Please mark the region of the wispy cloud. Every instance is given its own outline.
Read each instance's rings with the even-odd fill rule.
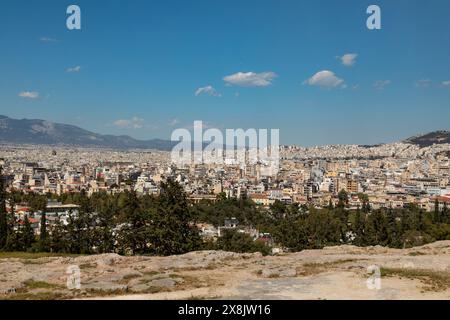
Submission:
[[[227,84],[245,87],[265,87],[271,85],[273,81],[277,76],[277,74],[273,72],[264,72],[260,73],[248,72],[240,72],[224,77],[223,79]]]
[[[349,67],[354,65],[356,63],[356,59],[358,56],[358,54],[352,53],[348,53],[350,54],[345,54],[341,57],[338,58],[341,60],[342,65],[347,66]]]
[[[307,84],[311,86],[317,86],[325,88],[335,88],[341,86],[341,87],[345,87],[344,80],[337,77],[332,71],[325,70],[321,71],[320,71],[315,74],[310,78],[304,81],[303,84]]]
[[[19,97],[29,99],[35,99],[39,98],[40,95],[39,92],[33,91],[23,91],[18,94]]]
[[[382,90],[392,82],[389,80],[379,80],[375,82],[373,86],[378,90]]]
[[[76,73],[81,71],[81,66],[74,66],[76,67],[71,67],[67,69],[66,68],[66,72],[71,73]]]
[[[206,95],[217,97],[221,97],[222,95],[218,92],[217,92],[215,88],[210,85],[209,86],[198,88],[195,93],[195,96]]]
[[[195,122],[192,124],[185,126],[185,129],[192,130],[201,128],[204,129],[214,128],[218,128],[218,126],[212,124],[212,123],[204,121],[201,122],[201,127],[199,123]]]
[[[450,80],[445,80],[447,81],[443,81],[442,80],[441,85],[445,87],[449,87],[450,85]]]
[[[48,42],[46,43],[53,42],[57,42],[57,39],[56,39],[49,37],[41,37],[39,40],[42,42]]]
[[[116,120],[113,124],[118,127],[122,128],[135,129],[140,129],[144,127],[144,123],[145,123],[144,119],[136,117],[134,117],[130,119],[122,119]]]
[[[168,125],[171,127],[173,127],[180,123],[180,122],[177,118],[173,118],[169,120]]]
[[[433,82],[429,79],[423,79],[416,81],[415,86],[415,87],[424,88],[429,87],[432,83]]]

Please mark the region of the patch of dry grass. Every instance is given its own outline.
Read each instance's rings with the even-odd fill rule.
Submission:
[[[424,290],[429,291],[438,292],[447,290],[450,286],[450,272],[446,271],[437,271],[422,269],[413,269],[391,268],[381,268],[381,275],[387,277],[395,277],[411,279],[418,279],[425,285]]]
[[[200,300],[217,300],[223,298],[220,296],[211,296],[201,295],[197,296],[192,295],[186,299],[189,300],[193,300],[191,301]]]
[[[93,269],[97,267],[97,264],[95,263],[83,263],[85,264],[80,264],[79,266],[80,270]]]
[[[422,252],[415,251],[413,252],[408,253],[409,256],[419,256],[426,255],[426,254]]]
[[[24,285],[29,289],[53,289],[62,288],[62,286],[57,284],[50,283],[43,281],[28,280],[24,282]]]
[[[65,299],[69,297],[63,294],[63,293],[52,291],[44,291],[34,292],[22,291],[24,292],[20,292],[12,294],[2,297],[2,299],[7,300],[56,300]]]
[[[0,259],[7,259],[12,258],[25,259],[29,260],[32,259],[36,259],[50,257],[76,257],[81,256],[83,255],[73,254],[51,253],[40,253],[18,252],[0,252]]]
[[[358,259],[340,259],[342,260],[330,261],[332,262],[316,263],[306,263],[301,266],[296,268],[296,275],[299,276],[309,276],[318,274],[326,272],[331,270],[342,264],[354,262],[358,261]]]

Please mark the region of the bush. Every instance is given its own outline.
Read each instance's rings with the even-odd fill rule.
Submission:
[[[241,253],[256,252],[260,252],[264,255],[270,254],[270,248],[261,241],[254,241],[251,236],[247,234],[235,231],[236,230],[227,230],[223,232],[223,236],[219,238],[216,244],[216,248],[219,250]]]

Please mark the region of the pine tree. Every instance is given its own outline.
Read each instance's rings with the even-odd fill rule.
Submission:
[[[328,204],[328,208],[329,210],[333,210],[334,209],[334,205],[331,199],[330,199]]]
[[[385,215],[380,211],[375,211],[369,215],[366,221],[365,231],[366,245],[386,245],[388,240],[387,225]]]
[[[114,252],[115,246],[115,237],[113,231],[115,221],[114,214],[117,209],[115,205],[110,202],[98,209],[98,214],[96,217],[92,234],[94,245],[97,249],[97,253],[107,253]]]
[[[303,250],[308,247],[308,237],[305,226],[304,222],[301,216],[289,216],[280,221],[277,227],[274,232],[274,236],[276,241],[278,242],[284,247],[297,251]]]
[[[67,244],[67,240],[66,236],[67,234],[65,226],[63,225],[59,219],[55,222],[55,223],[51,228],[51,235],[50,239],[49,246],[51,252],[62,253],[69,253],[70,251],[69,247]]]
[[[339,198],[338,204],[338,208],[344,208],[348,203],[348,194],[343,188],[338,194],[338,200]]]
[[[198,249],[200,246],[201,240],[197,228],[190,225],[194,222],[189,207],[186,195],[182,187],[175,181],[169,179],[166,183],[162,183],[161,188],[161,192],[158,203],[158,209],[157,213],[152,215],[153,225],[153,243],[155,253],[164,255],[179,254]]]
[[[287,212],[287,207],[284,203],[279,200],[275,200],[275,202],[274,203],[270,205],[270,209],[273,215],[276,219],[281,219],[285,217]]]
[[[399,228],[397,222],[395,214],[392,208],[390,208],[387,213],[387,227],[388,241],[388,245],[392,247],[399,247],[401,244]]]
[[[120,228],[119,237],[119,245],[121,253],[129,253],[133,254],[140,253],[147,253],[149,240],[147,224],[147,214],[141,208],[139,199],[134,191],[132,192],[126,192],[124,195],[125,197],[123,201],[121,218],[124,222]]]

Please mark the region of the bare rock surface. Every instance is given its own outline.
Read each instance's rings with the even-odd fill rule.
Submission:
[[[126,257],[115,254],[69,257],[17,258],[0,258],[0,299],[217,299],[450,299],[450,241],[441,241],[423,246],[407,249],[391,249],[378,246],[363,248],[347,245],[264,257],[260,254],[242,254],[218,251],[199,251],[176,256],[162,257],[152,257],[144,256]],[[72,289],[67,288],[68,269],[78,268],[80,275],[80,288]]]

